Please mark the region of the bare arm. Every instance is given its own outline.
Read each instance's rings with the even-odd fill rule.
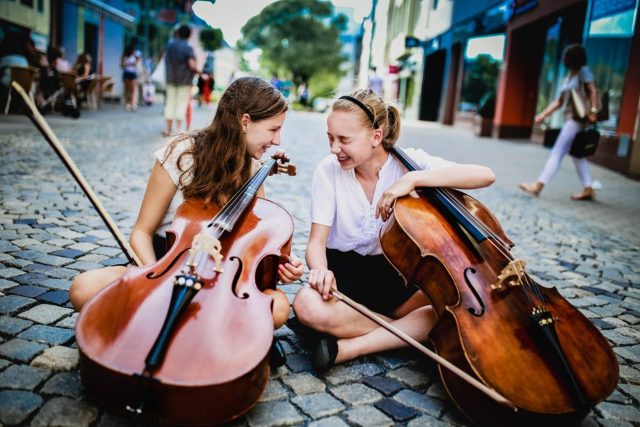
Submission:
[[[589,94],[590,100],[590,104],[592,107],[588,115],[589,122],[595,123],[597,120],[597,107],[598,103],[597,94],[597,89],[594,82],[586,83]]]
[[[153,236],[160,224],[177,190],[176,186],[173,182],[168,174],[156,159],[150,176],[137,220],[132,230],[130,240],[131,246],[142,261],[145,266],[156,261],[155,254],[153,248]]]
[[[317,290],[322,296],[325,301],[331,298],[329,293],[332,288],[336,288],[335,278],[332,271],[328,270],[328,264],[326,256],[326,245],[331,227],[314,223],[312,223],[305,256],[309,270],[309,283],[310,287]]]
[[[460,164],[449,167],[432,170],[412,171],[407,173],[383,193],[378,203],[376,211],[376,217],[382,216],[383,220],[386,220],[390,214],[390,209],[397,198],[408,194],[415,189],[421,187],[444,187],[464,189],[473,189],[486,187],[492,184],[495,180],[495,176],[493,172],[490,168],[483,166],[471,164]]]
[[[195,58],[189,58],[188,61],[188,66],[191,71],[195,74],[199,73],[198,72]]]
[[[544,119],[552,114],[552,113],[561,108],[562,104],[562,100],[560,96],[559,98],[554,101],[545,109],[535,117],[535,122],[537,123],[541,123]]]

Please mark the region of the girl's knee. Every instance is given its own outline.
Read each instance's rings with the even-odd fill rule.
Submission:
[[[277,329],[286,323],[288,319],[290,312],[290,307],[289,302],[286,296],[282,291],[278,290],[267,289],[263,292],[267,295],[271,296],[273,299],[273,307],[272,311],[274,324],[274,329]]]
[[[92,295],[88,288],[90,287],[91,281],[91,272],[89,271],[80,274],[74,278],[70,286],[69,291],[69,297],[72,304],[75,310],[79,311],[86,302]]]
[[[88,271],[76,276],[72,282],[69,291],[70,300],[74,308],[79,311],[89,299],[90,299],[98,292],[112,282],[120,277],[126,271],[125,267],[119,266],[117,267],[108,267],[100,269]]]
[[[326,307],[323,306],[324,302],[316,290],[306,287],[308,288],[302,288],[296,295],[292,304],[294,312],[299,321],[304,324],[310,326],[318,326],[327,323],[329,316],[326,316]]]

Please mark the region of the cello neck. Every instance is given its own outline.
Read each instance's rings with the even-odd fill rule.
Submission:
[[[471,236],[475,242],[479,243],[485,240],[489,237],[478,222],[476,218],[460,203],[458,203],[456,198],[450,194],[449,189],[438,187],[423,187],[416,190],[422,195],[431,196],[439,202],[438,205],[442,207],[447,214],[451,218]],[[394,145],[390,151],[409,171],[417,171],[424,170],[401,149]]]
[[[256,196],[259,189],[276,165],[276,159],[268,159],[262,166],[231,198],[212,220],[210,225],[227,232],[231,231],[236,223]]]

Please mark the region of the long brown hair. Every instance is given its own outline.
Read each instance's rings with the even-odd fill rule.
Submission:
[[[355,103],[347,99],[339,99],[335,101],[332,107],[332,111],[341,111],[356,112],[360,117],[360,122],[362,126],[373,131],[375,122],[383,132],[382,144],[385,150],[390,150],[397,141],[400,133],[400,113],[398,109],[391,105],[385,103],[383,99],[370,89],[361,89],[352,92],[348,95],[357,99],[372,113],[374,120],[372,121],[366,113]]]
[[[252,157],[247,153],[241,120],[243,114],[247,113],[252,121],[261,121],[278,115],[288,110],[287,101],[277,89],[264,80],[253,77],[244,77],[236,80],[228,87],[219,102],[213,121],[208,128],[188,134],[173,141],[169,150],[174,149],[177,144],[186,138],[193,138],[194,144],[179,156],[177,163],[181,172],[180,181],[184,198],[204,198],[207,204],[211,202],[222,205],[251,177],[252,167]],[[181,160],[184,155],[192,156],[194,163],[184,171],[181,167]]]

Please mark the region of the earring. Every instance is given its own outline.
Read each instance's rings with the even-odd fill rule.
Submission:
[[[371,149],[375,149],[375,145],[372,144],[371,147]]]

